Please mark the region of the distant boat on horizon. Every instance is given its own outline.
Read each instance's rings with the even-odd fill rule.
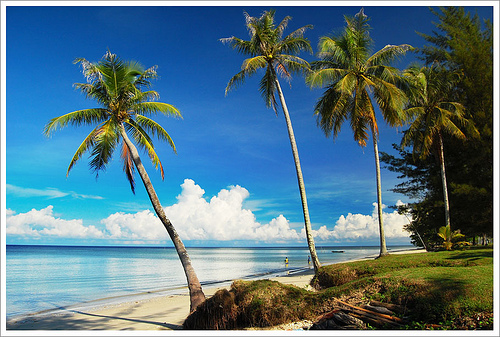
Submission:
[[[344,250],[332,250],[332,253],[344,253]]]

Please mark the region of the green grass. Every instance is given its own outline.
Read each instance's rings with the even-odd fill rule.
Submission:
[[[365,298],[402,305],[407,308],[409,317],[414,321],[441,325],[445,328],[454,328],[455,321],[462,321],[467,317],[492,313],[493,309],[493,248],[482,248],[463,251],[443,251],[431,253],[398,255],[392,255],[371,261],[362,261],[345,264],[330,265],[322,268],[312,282],[315,287],[323,289],[321,296],[325,297],[346,295],[363,288]]]
[[[230,290],[215,295],[186,320],[184,327],[194,329],[263,327],[306,319],[313,320],[324,312],[330,311],[335,304],[335,299],[344,296],[355,297],[367,302],[373,300],[402,305],[406,310],[404,316],[409,319],[408,329],[421,329],[431,324],[438,325],[443,329],[492,329],[493,297],[493,248],[474,248],[464,251],[446,251],[416,254],[391,255],[378,259],[338,264],[322,267],[311,283],[319,291],[313,292],[293,286],[267,280],[251,281],[235,281]],[[207,325],[196,325],[204,321]]]

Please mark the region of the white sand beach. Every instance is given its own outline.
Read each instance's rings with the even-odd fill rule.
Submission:
[[[189,313],[189,296],[187,288],[183,293],[174,295],[156,297],[143,300],[113,304],[92,309],[66,309],[56,314],[27,316],[21,319],[12,319],[7,322],[7,331],[14,330],[104,330],[116,331],[137,330],[175,330],[182,329],[182,324]],[[283,283],[308,288],[313,275],[313,269],[302,273],[280,277],[270,278]],[[422,249],[413,249],[402,251],[395,251],[390,254],[421,253],[426,251]],[[208,287],[203,289],[208,298],[222,287]],[[372,259],[375,257],[368,257],[364,259]],[[348,261],[343,263],[353,262]]]

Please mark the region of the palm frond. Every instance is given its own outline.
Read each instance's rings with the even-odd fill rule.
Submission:
[[[146,115],[146,114],[151,115],[161,113],[166,116],[176,117],[178,118],[182,118],[180,111],[172,105],[170,104],[159,102],[141,102],[143,103],[136,104],[132,107],[134,112],[139,114]]]
[[[94,172],[98,176],[99,171],[104,170],[112,157],[114,151],[119,141],[119,137],[118,126],[113,117],[105,122],[102,126],[97,129],[94,138],[94,144],[89,165]]]
[[[372,66],[381,65],[389,65],[393,61],[399,57],[405,55],[407,51],[411,51],[415,49],[411,45],[405,44],[399,45],[387,45],[369,57],[366,63],[368,67]]]
[[[241,54],[255,56],[257,52],[254,48],[253,43],[252,45],[251,41],[246,41],[233,36],[232,37],[219,39],[223,44],[228,44],[234,49]]]
[[[304,26],[299,28],[287,35],[284,39],[285,40],[299,38],[303,38],[304,33],[309,29],[313,29],[313,25],[309,25],[311,24]]]
[[[340,132],[342,124],[347,120],[352,106],[352,96],[348,93],[337,90],[334,85],[331,85],[320,98],[315,105],[315,113],[317,116],[317,124],[324,132],[328,138],[333,132],[333,139],[335,139]]]
[[[161,176],[164,180],[164,172],[162,164],[158,156],[155,151],[152,140],[144,129],[137,123],[131,119],[124,123],[125,129],[131,133],[137,145],[147,153],[155,169],[161,168],[160,169]]]
[[[327,68],[323,69],[320,69],[316,71],[312,71],[306,78],[306,84],[312,88],[319,87],[323,87],[328,84],[337,82],[341,78],[346,75],[347,71],[348,70],[336,68]]]
[[[230,90],[235,89],[243,83],[246,78],[252,75],[257,71],[249,69],[244,69],[239,72],[230,79],[226,87],[225,91],[225,95],[227,95]]]
[[[139,103],[158,100],[160,96],[159,93],[153,90],[148,90],[150,91],[143,91],[145,92],[140,91],[136,92],[133,96],[128,99],[128,103],[130,106],[134,106],[134,105]]]
[[[125,173],[130,184],[133,194],[135,194],[135,180],[134,176],[135,172],[135,168],[130,151],[128,147],[125,142],[123,142],[122,147],[122,152],[121,156],[123,163],[123,170]]]
[[[108,110],[101,108],[95,108],[93,109],[87,109],[74,111],[69,113],[52,119],[45,125],[43,133],[48,137],[55,131],[65,127],[69,124],[76,126],[85,125],[83,124],[90,125],[102,122],[109,118]]]
[[[286,16],[280,23],[276,28],[277,33],[279,38],[281,38],[283,34],[284,31],[288,25],[288,22],[292,19],[290,16]],[[274,13],[273,11],[272,17],[274,18]]]
[[[440,107],[435,108],[440,111],[440,128],[446,133],[450,135],[459,139],[465,139],[466,137],[464,133],[460,129],[451,119],[456,119],[463,123],[460,118],[455,114],[448,110],[444,109]]]
[[[325,66],[329,67],[340,68],[348,68],[351,62],[352,57],[349,49],[349,45],[346,39],[342,37],[338,37],[324,36],[326,37],[321,37],[318,46],[318,57],[320,57],[325,65]],[[317,63],[320,65],[322,63]]]
[[[266,104],[266,107],[271,108],[271,106],[277,115],[277,104],[275,95],[277,88],[275,81],[276,77],[271,67],[267,67],[265,74],[260,81],[259,90]]]
[[[146,117],[142,115],[136,115],[136,123],[148,132],[155,136],[161,140],[167,141],[172,148],[175,154],[176,152],[177,154],[175,145],[172,139],[169,134],[165,131],[163,127],[153,120]]]
[[[362,147],[366,146],[368,138],[368,125],[372,126],[375,133],[373,136],[378,138],[378,127],[375,118],[374,110],[370,99],[368,93],[361,83],[358,82],[354,94],[353,103],[350,112],[350,124],[353,132],[354,140]]]
[[[390,126],[402,126],[405,121],[406,121],[407,117],[403,110],[408,100],[408,99],[404,92],[392,83],[385,81],[379,77],[374,76],[370,76],[374,83],[373,87],[374,91],[374,96],[381,111],[382,111],[384,119]]]
[[[104,87],[98,82],[94,83],[75,83],[73,86],[85,94],[86,98],[94,99],[99,103],[104,106],[110,101],[110,97]]]
[[[309,63],[305,60],[299,57],[292,55],[281,55],[276,58],[276,59],[278,63],[282,64],[286,70],[287,74],[288,72],[296,74],[306,74],[310,71],[310,67]]]
[[[95,145],[95,137],[97,133],[97,131],[101,128],[103,124],[101,124],[91,131],[88,135],[80,145],[72,158],[68,167],[66,176],[69,176],[70,171],[76,163],[82,156],[82,155]]]
[[[243,61],[241,69],[246,71],[252,73],[256,72],[258,69],[265,68],[268,64],[265,57],[263,56],[254,56],[256,57],[249,58]]]
[[[157,72],[157,66],[155,65],[145,70],[135,79],[134,84],[138,87],[147,87],[151,86],[151,81],[152,79],[156,79],[158,77]]]
[[[286,66],[282,63],[278,61],[276,62],[275,63],[275,73],[279,75],[280,77],[286,79],[289,83],[291,79],[291,74],[288,70]]]

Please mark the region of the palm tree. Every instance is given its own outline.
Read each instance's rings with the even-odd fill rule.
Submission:
[[[157,77],[156,66],[146,69],[136,62],[124,62],[115,55],[108,51],[98,63],[92,63],[82,58],[76,59],[74,63],[80,63],[88,83],[76,83],[75,87],[85,93],[86,97],[95,100],[103,107],[79,110],[51,119],[45,127],[44,134],[49,137],[53,132],[70,124],[75,126],[86,125],[96,126],[79,146],[68,167],[67,174],[86,151],[90,151],[91,155],[90,166],[96,174],[105,169],[118,145],[122,140],[121,155],[124,171],[135,195],[134,164],[143,182],[156,214],[162,222],[175,246],[185,272],[189,288],[192,311],[206,299],[186,249],[171,222],[166,216],[147,173],[142,163],[137,149],[128,136],[131,135],[136,144],[147,153],[156,169],[160,168],[161,176],[164,180],[163,167],[156,153],[149,133],[160,140],[167,141],[175,152],[175,146],[170,136],[160,125],[148,117],[160,113],[169,116],[182,117],[179,111],[172,105],[154,101],[159,98],[158,92],[150,90],[141,91],[151,85],[151,80]]]
[[[232,89],[243,83],[246,78],[252,76],[260,69],[265,69],[265,74],[261,80],[259,89],[268,107],[272,107],[277,114],[277,104],[275,94],[278,93],[282,109],[284,114],[295,164],[303,211],[307,241],[315,272],[319,269],[320,263],[316,253],[307,204],[306,194],[297,146],[290,117],[277,74],[288,79],[292,78],[290,73],[301,73],[309,70],[309,63],[295,55],[302,51],[312,51],[309,41],[303,37],[304,32],[313,26],[309,25],[299,28],[283,38],[283,33],[291,17],[287,16],[276,26],[274,20],[275,10],[265,11],[260,17],[252,17],[245,12],[246,26],[249,32],[250,40],[245,40],[235,37],[220,39],[224,43],[228,43],[239,52],[251,57],[243,61],[240,72],[231,78],[226,88],[226,95]]]
[[[404,75],[411,85],[410,105],[406,110],[407,115],[413,120],[409,128],[405,133],[401,143],[402,149],[412,143],[413,147],[413,154],[425,159],[434,149],[440,166],[445,212],[445,225],[451,232],[450,221],[450,211],[447,187],[444,153],[443,135],[447,134],[460,139],[467,139],[460,127],[466,127],[470,135],[478,135],[477,131],[470,121],[464,117],[464,108],[460,103],[449,101],[450,92],[458,81],[458,75],[444,70],[439,64],[435,63],[429,67],[420,67],[413,65],[404,71]]]
[[[382,213],[381,185],[379,155],[378,150],[378,127],[373,100],[379,107],[386,122],[392,126],[400,126],[404,119],[403,108],[407,98],[402,90],[398,86],[403,84],[400,78],[398,70],[389,66],[390,62],[412,48],[410,45],[388,45],[370,56],[373,41],[369,35],[368,18],[361,9],[359,13],[352,17],[345,16],[346,26],[343,32],[335,36],[321,37],[319,45],[319,56],[322,59],[311,64],[313,71],[306,80],[310,87],[326,87],[325,91],[316,104],[315,111],[318,117],[318,124],[328,137],[333,133],[333,139],[337,136],[344,121],[349,120],[354,134],[354,138],[363,148],[368,138],[367,128],[371,131],[375,156],[378,210],[379,229],[380,233],[380,257],[388,254],[386,247]]]

